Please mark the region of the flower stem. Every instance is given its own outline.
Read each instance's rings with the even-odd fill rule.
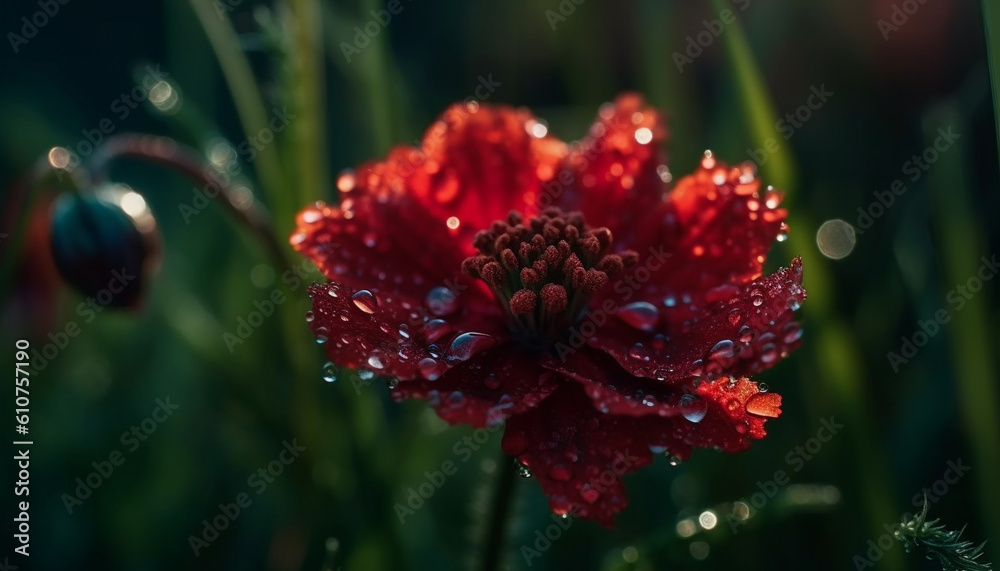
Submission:
[[[506,532],[508,520],[511,510],[516,479],[514,461],[505,454],[501,455],[500,465],[489,514],[490,518],[485,538],[486,542],[482,554],[480,569],[484,571],[496,571],[499,567],[506,538]]]
[[[106,175],[107,164],[115,158],[129,158],[142,160],[169,168],[200,184],[218,188],[223,199],[218,202],[257,238],[266,252],[280,268],[289,268],[290,264],[265,212],[259,208],[254,200],[244,203],[237,197],[232,188],[214,173],[213,167],[206,163],[197,152],[182,145],[170,138],[137,134],[121,134],[109,138],[93,156],[89,166],[99,183]]]

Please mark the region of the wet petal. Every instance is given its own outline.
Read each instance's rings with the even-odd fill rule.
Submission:
[[[426,132],[420,149],[408,148],[395,150],[385,163],[359,170],[359,176],[368,187],[382,189],[386,192],[402,192],[420,204],[432,217],[426,223],[446,226],[454,240],[469,255],[473,254],[472,239],[478,231],[488,228],[493,221],[505,218],[511,210],[517,210],[530,217],[539,211],[538,197],[543,183],[555,176],[557,164],[566,153],[566,145],[549,136],[537,137],[539,121],[529,111],[507,107],[471,103],[452,105]]]
[[[495,339],[494,344],[504,340],[507,334],[503,323],[495,315],[462,309],[444,319],[433,314],[428,307],[407,298],[383,293],[379,289],[355,290],[335,282],[310,286],[309,293],[314,305],[306,319],[318,342],[323,344],[329,360],[343,367],[370,370],[382,376],[412,379],[422,376],[420,364],[424,359],[438,359],[446,355],[449,347],[461,336],[475,334]],[[442,364],[442,373],[457,362],[447,361]]]
[[[706,157],[695,173],[680,180],[668,197],[667,202],[660,205],[639,223],[631,242],[622,244],[639,252],[640,262],[631,272],[637,285],[634,298],[658,305],[667,320],[675,323],[687,320],[692,305],[697,312],[710,302],[734,296],[738,287],[760,277],[767,253],[783,229],[787,212],[779,207],[780,193],[762,189],[751,165],[731,169],[713,158]]]
[[[801,343],[801,328],[794,320],[794,311],[800,307],[806,295],[802,285],[802,261],[797,258],[791,262],[790,267],[736,289],[733,297],[715,301],[695,311],[688,309],[685,320],[673,323],[660,319],[654,328],[640,329],[626,320],[613,316],[588,340],[591,346],[606,352],[631,374],[676,383],[685,383],[691,379],[749,375],[770,368]]]
[[[502,444],[504,451],[515,457],[529,469],[549,498],[550,507],[556,513],[594,519],[608,527],[613,527],[614,516],[626,507],[627,499],[621,477],[652,462],[654,451],[682,459],[689,458],[694,448],[719,449],[729,453],[747,450],[752,440],[765,437],[764,425],[767,419],[780,414],[780,395],[761,393],[755,383],[742,378],[702,384],[689,396],[703,403],[697,415],[643,416],[608,414],[595,409],[582,387],[564,384],[537,407],[509,419]],[[763,398],[768,401],[766,408],[754,406],[754,399]],[[748,408],[767,414],[748,413]]]
[[[632,93],[622,95],[601,108],[597,119],[584,139],[572,146],[561,170],[572,176],[571,190],[557,186],[559,193],[552,192],[555,203],[565,208],[582,211],[591,226],[611,228],[617,246],[623,250],[630,241],[631,229],[652,207],[661,202],[667,186],[657,169],[665,168],[666,157],[662,148],[668,132],[658,111],[645,104],[641,96]]]
[[[537,406],[557,388],[556,374],[541,367],[535,358],[513,344],[506,344],[483,352],[454,366],[449,365],[447,355],[437,359],[427,359],[418,364],[423,378],[400,382],[393,393],[394,398],[401,400],[405,398],[423,398],[433,406],[440,417],[451,424],[467,423],[476,427],[495,426],[506,418]]]

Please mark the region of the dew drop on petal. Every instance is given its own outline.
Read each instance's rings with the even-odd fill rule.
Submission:
[[[739,329],[739,341],[744,344],[749,344],[753,340],[754,334],[752,329],[747,325],[745,325]]]
[[[432,289],[426,296],[425,302],[429,310],[433,315],[441,317],[449,315],[455,312],[458,306],[456,294],[450,288],[438,286]]]
[[[708,410],[708,403],[702,399],[694,395],[686,394],[681,397],[679,404],[681,408],[681,412],[685,419],[694,423],[700,423],[705,417]]]
[[[783,328],[784,335],[783,340],[785,344],[790,344],[795,342],[802,338],[802,330],[800,325],[795,322],[790,322]]]
[[[584,485],[580,492],[582,498],[588,503],[593,503],[597,501],[600,495],[599,491],[593,487],[589,485]]]
[[[711,360],[719,360],[730,359],[735,356],[735,348],[734,343],[730,340],[726,339],[719,342],[711,349],[708,358]]]
[[[375,376],[374,372],[369,370],[363,369],[359,369],[357,372],[358,376],[361,380],[368,381],[374,378]]]
[[[368,314],[373,314],[377,306],[377,301],[374,295],[369,290],[360,290],[352,295],[352,299],[356,307]]]
[[[770,343],[761,347],[760,354],[760,362],[767,364],[773,363],[777,359],[778,355],[778,351],[775,345]]]
[[[631,347],[629,351],[629,357],[635,360],[644,361],[650,361],[650,356],[649,352],[642,343],[637,343]]]
[[[315,317],[315,316],[314,312],[310,310],[305,313],[305,321],[308,323],[314,321]]]
[[[779,227],[779,231],[777,235],[777,242],[784,242],[788,239],[789,227],[786,222],[785,224],[783,221]]]
[[[500,385],[500,381],[499,376],[495,373],[490,372],[486,377],[484,381],[484,385],[488,388],[492,390],[497,389]]]
[[[681,464],[682,462],[681,458],[670,454],[666,453],[668,463],[671,467],[675,467]]]
[[[634,328],[644,331],[651,331],[655,329],[659,319],[659,310],[653,305],[647,302],[634,302],[620,309],[616,315],[623,321]]]
[[[332,362],[328,362],[323,365],[322,372],[322,376],[323,380],[329,383],[335,382],[337,379],[337,368]]]
[[[438,361],[429,357],[418,362],[418,368],[423,378],[429,381],[433,381],[440,377],[440,367]]]
[[[367,361],[368,365],[374,369],[379,370],[383,369],[385,365],[381,356],[380,352],[373,352],[369,357]]]
[[[446,360],[450,362],[461,362],[467,360],[476,354],[491,347],[496,344],[496,339],[489,335],[483,333],[473,332],[467,332],[456,337],[452,342],[447,353]]]
[[[713,169],[716,165],[716,161],[713,154],[711,150],[706,150],[703,155],[701,162],[701,167],[704,169]]]
[[[443,320],[439,319],[435,319],[428,322],[424,327],[424,338],[429,343],[433,343],[437,341],[442,337],[452,331],[451,326]]]

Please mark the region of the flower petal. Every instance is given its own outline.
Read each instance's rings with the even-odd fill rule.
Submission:
[[[629,417],[602,414],[594,409],[581,387],[571,382],[564,382],[557,391],[537,407],[508,419],[502,443],[502,449],[528,467],[548,497],[551,509],[558,514],[594,519],[610,528],[613,524],[613,517],[628,504],[621,476],[652,462],[652,455],[635,420]]]
[[[504,219],[511,210],[517,210],[530,217],[539,211],[538,198],[543,183],[556,175],[556,168],[566,151],[566,145],[550,136],[537,137],[531,132],[539,123],[529,111],[502,106],[470,103],[452,105],[426,132],[420,149],[400,149],[381,167],[370,167],[359,175],[368,186],[394,192],[403,192],[419,203],[441,224],[448,224],[455,242],[469,255],[475,254],[472,239],[478,231],[488,228],[493,221]]]
[[[572,177],[574,192],[559,192],[555,202],[563,208],[582,211],[591,227],[609,227],[617,244],[629,242],[628,236],[637,221],[662,199],[667,186],[658,171],[665,168],[666,156],[662,149],[667,133],[660,114],[646,104],[640,95],[629,93],[618,96],[613,102],[603,106],[587,137],[573,146],[564,162],[564,168]]]
[[[502,321],[496,315],[463,308],[444,319],[432,314],[427,307],[392,294],[383,294],[379,289],[355,290],[334,282],[310,286],[309,294],[313,302],[313,309],[307,320],[318,341],[324,344],[327,356],[333,362],[342,367],[370,370],[380,375],[408,379],[421,377],[421,360],[444,358],[442,372],[458,362],[452,355],[454,348],[470,337],[496,344],[506,339],[507,331]],[[486,344],[480,341],[479,347],[463,345],[469,358]]]
[[[319,203],[305,209],[297,215],[297,230],[290,239],[293,247],[313,261],[328,278],[357,289],[379,286],[384,292],[404,295],[417,300],[423,299],[427,292],[435,287],[478,289],[458,270],[464,255],[443,223],[435,223],[431,215],[412,199],[402,194],[377,196],[374,191],[364,188],[347,193],[339,206]]]
[[[640,285],[634,298],[658,305],[667,320],[675,324],[688,319],[685,309],[674,309],[684,304],[700,308],[713,301],[735,295],[737,288],[761,276],[766,255],[781,231],[787,212],[779,208],[780,194],[775,191],[760,192],[760,184],[750,163],[738,168],[730,168],[707,156],[695,172],[679,181],[664,203],[660,205],[637,225],[634,235],[620,245],[638,251],[641,262],[630,271]]]
[[[704,409],[695,422],[684,416],[663,417],[656,415],[638,417],[626,415],[604,414],[594,409],[581,387],[566,384],[535,408],[509,419],[502,443],[503,449],[528,467],[548,497],[551,509],[556,513],[594,519],[612,528],[614,515],[623,510],[627,503],[622,476],[652,462],[654,450],[686,460],[694,447],[719,449],[731,453],[747,449],[752,439],[764,438],[766,418],[780,415],[781,396],[769,393],[760,393],[755,383],[742,378],[700,384],[693,397],[702,399]]]
[[[788,267],[741,287],[735,287],[732,297],[711,302],[706,306],[684,306],[684,319],[677,322],[660,323],[650,330],[641,330],[621,319],[630,310],[628,305],[615,315],[588,340],[590,346],[606,352],[631,374],[682,384],[693,378],[750,375],[772,367],[781,358],[800,344],[801,328],[792,318],[807,294],[801,285],[802,275],[801,259],[795,258]]]
[[[426,378],[399,382],[392,395],[398,400],[406,398],[424,398],[435,408],[440,417],[451,424],[467,423],[476,427],[495,426],[504,419],[538,405],[556,389],[556,374],[541,367],[535,359],[513,344],[507,344],[483,352],[441,373],[447,366],[445,360],[426,361],[419,367]]]

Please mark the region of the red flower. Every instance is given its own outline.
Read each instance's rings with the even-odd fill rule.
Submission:
[[[752,167],[728,168],[707,153],[698,170],[669,189],[670,175],[660,148],[667,135],[659,114],[630,93],[603,107],[585,139],[570,146],[546,134],[546,127],[525,110],[474,104],[451,106],[426,134],[421,148],[396,147],[384,161],[367,163],[337,180],[343,199],[339,206],[319,204],[301,211],[291,243],[320,267],[330,281],[310,288],[313,305],[310,326],[334,363],[398,379],[392,396],[425,398],[445,421],[482,427],[507,420],[501,447],[533,472],[555,512],[596,519],[608,526],[627,503],[621,477],[651,462],[655,452],[686,460],[695,446],[737,453],[765,435],[765,420],[780,415],[781,397],[746,378],[773,365],[799,344],[800,330],[792,315],[805,297],[800,260],[771,275],[761,276],[769,245],[785,230],[777,192],[762,193]]]

